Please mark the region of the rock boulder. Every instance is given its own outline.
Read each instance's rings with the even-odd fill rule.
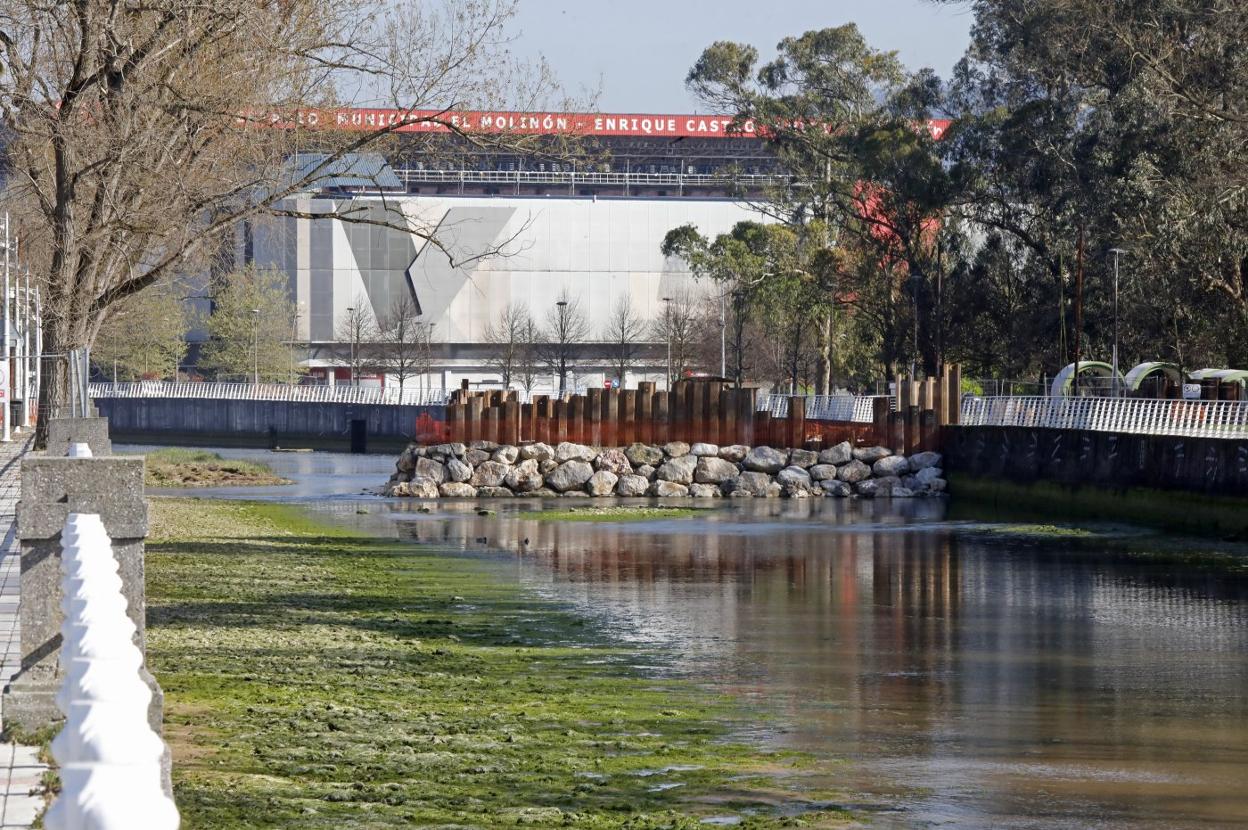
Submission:
[[[875,461],[872,468],[874,473],[877,477],[898,476],[902,475],[910,471],[910,465],[908,460],[903,456],[888,456]]]
[[[595,472],[592,467],[587,461],[577,460],[571,460],[561,464],[544,478],[546,485],[558,492],[562,493],[583,487]]]
[[[812,485],[812,481],[811,477],[806,470],[799,466],[794,465],[785,468],[778,473],[776,477],[776,482],[782,486],[787,487],[796,487],[804,489],[809,489]]]
[[[837,477],[839,480],[853,484],[860,482],[870,477],[871,473],[871,468],[863,462],[856,459],[838,468]]]
[[[671,458],[675,458],[682,457],[690,453],[690,444],[678,441],[673,441],[664,445],[662,449],[665,455]]]
[[[504,480],[505,485],[517,493],[526,493],[534,491],[542,487],[545,482],[539,470],[539,463],[534,459],[527,459],[512,467],[507,473]]]
[[[659,467],[656,474],[657,479],[685,485],[692,483],[694,479],[694,475],[698,462],[698,458],[685,454],[670,459]]]
[[[742,461],[743,468],[748,471],[766,473],[777,473],[787,465],[787,453],[765,446],[751,448]]]
[[[805,469],[810,467],[818,462],[818,453],[808,450],[799,448],[791,450],[789,458],[789,465],[799,467]]]
[[[689,488],[685,485],[674,482],[661,480],[657,480],[650,485],[648,492],[650,496],[665,497],[686,497],[689,493]]]
[[[430,479],[436,484],[441,485],[446,479],[446,471],[444,465],[439,461],[433,458],[425,457],[417,458],[413,477],[418,476]]]
[[[518,455],[521,460],[535,460],[539,462],[554,459],[554,450],[547,444],[540,442],[529,443],[518,448]]]
[[[726,480],[737,476],[739,472],[735,464],[718,457],[708,456],[698,457],[694,475],[694,480],[699,483],[710,484],[719,484]]]
[[[506,476],[511,469],[509,465],[494,461],[486,461],[476,467],[469,483],[477,487],[497,487],[502,485]]]
[[[474,470],[469,464],[456,458],[451,458],[445,464],[446,478],[452,482],[465,482],[472,478]]]
[[[836,478],[837,472],[837,468],[834,464],[826,463],[821,463],[813,466],[809,469],[809,473],[812,479],[816,481],[822,481]]]
[[[607,471],[619,476],[632,474],[633,467],[622,449],[608,449],[601,452],[595,460],[594,465],[599,471]]]
[[[847,463],[853,458],[852,451],[853,449],[850,443],[846,441],[823,450],[819,453],[818,464],[827,464],[839,466]]]
[[[561,463],[571,461],[592,462],[599,452],[595,448],[570,442],[562,442],[555,449],[555,460]]]
[[[620,476],[616,484],[616,495],[624,497],[629,497],[644,496],[649,488],[650,482],[644,477],[639,475],[632,474]]]
[[[614,473],[607,470],[599,470],[590,477],[585,486],[586,491],[592,496],[607,496],[612,495],[615,490],[619,477]]]
[[[510,445],[504,445],[495,450],[491,457],[493,461],[510,465],[516,463],[518,456],[518,448]]]
[[[937,467],[941,464],[942,456],[939,452],[919,452],[910,457],[909,461],[911,470],[917,472],[924,469]]]
[[[624,450],[627,458],[634,467],[643,466],[655,466],[663,462],[664,457],[663,452],[660,448],[639,443],[634,443]]]
[[[853,459],[865,462],[871,464],[885,457],[892,455],[892,451],[884,447],[874,446],[876,447],[867,447],[853,448],[852,453]]]

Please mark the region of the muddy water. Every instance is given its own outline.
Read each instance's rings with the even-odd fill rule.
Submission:
[[[316,460],[277,458],[279,471],[296,476],[313,509],[406,539],[494,555],[501,572],[606,621],[618,636],[676,653],[676,670],[750,700],[771,717],[765,739],[849,762],[837,784],[876,826],[984,828],[1160,828],[1248,827],[1248,569],[1240,562],[1157,559],[1191,543],[1165,537],[1129,534],[1099,544],[1047,542],[946,519],[941,502],[731,501],[700,517],[636,524],[542,522],[515,517],[519,509],[541,509],[541,502],[491,504],[497,516],[477,516],[478,503],[445,504],[426,514],[413,503],[352,500],[374,462],[383,480],[390,462],[317,455]]]

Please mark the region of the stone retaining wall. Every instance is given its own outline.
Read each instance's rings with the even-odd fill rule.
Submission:
[[[659,446],[636,443],[626,448],[604,449],[566,442],[553,447],[543,443],[500,445],[487,441],[426,446],[410,445],[401,455],[384,493],[394,497],[445,498],[636,496],[711,498],[720,497],[907,497],[940,495],[945,489],[940,453],[921,452],[907,458],[882,447],[853,447],[847,442],[820,451],[675,442]]]

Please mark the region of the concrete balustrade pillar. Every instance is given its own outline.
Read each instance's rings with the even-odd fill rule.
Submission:
[[[3,709],[6,723],[32,733],[60,719],[53,699],[64,670],[61,663],[63,611],[59,565],[63,528],[70,512],[99,514],[119,564],[118,576],[127,605],[125,611],[134,627],[132,638],[140,653],[145,653],[144,541],[148,531],[146,504],[143,497],[143,458],[133,457],[97,457],[74,458],[29,454],[21,462],[21,498],[17,512],[17,532],[21,547],[21,584],[19,608],[20,639],[22,651],[21,669],[4,690]],[[146,668],[140,670],[152,694],[148,715],[153,730],[160,731],[163,714],[163,693]]]

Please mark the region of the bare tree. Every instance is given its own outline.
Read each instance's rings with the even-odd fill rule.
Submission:
[[[565,288],[548,314],[539,356],[541,361],[559,380],[559,394],[563,395],[567,390],[567,378],[574,366],[576,347],[588,339],[589,327],[586,317],[580,306],[579,298],[573,298]]]
[[[699,313],[697,304],[689,292],[683,291],[664,299],[664,314],[653,322],[655,340],[663,342],[668,351],[668,388],[688,371],[692,371],[697,363],[695,354],[703,337],[705,328],[703,315]]]
[[[644,346],[643,340],[648,328],[645,322],[636,312],[628,295],[622,295],[614,306],[603,333],[603,339],[608,345],[610,365],[622,389],[625,383],[627,372],[636,364],[638,356]]]
[[[523,353],[526,347],[525,338],[526,332],[531,332],[534,327],[527,306],[513,303],[506,306],[499,315],[487,328],[484,335],[484,340],[491,348],[485,359],[486,365],[500,372],[503,389],[510,389],[514,378],[520,370],[524,357]]]
[[[397,377],[400,399],[408,379],[426,374],[430,366],[429,325],[421,320],[420,310],[410,295],[404,294],[395,299],[379,324],[380,365],[389,373]]]
[[[372,147],[400,128],[449,133],[468,143],[500,145],[522,152],[536,140],[463,125],[454,111],[467,105],[520,112],[566,105],[550,100],[551,82],[543,67],[524,67],[510,56],[508,28],[516,0],[298,0],[291,2],[169,0],[120,4],[106,0],[7,0],[0,9],[0,119],[4,122],[5,205],[16,216],[24,257],[42,280],[45,354],[91,345],[108,307],[167,276],[200,268],[219,252],[240,222],[267,214],[378,223],[350,201],[320,203],[312,213],[297,211],[289,196],[311,190],[338,170],[348,154]],[[327,104],[350,105],[336,93],[351,89],[372,105],[391,105],[400,115],[338,130]],[[436,236],[436,226],[413,223],[393,209],[393,224],[429,241],[456,262],[494,252],[448,250]],[[40,395],[40,411],[57,411],[68,392],[60,366],[47,374]],[[311,164],[292,165],[293,154],[306,149],[318,154]],[[47,419],[40,419],[37,441],[45,441]]]
[[[516,368],[516,378],[525,391],[531,395],[542,372],[542,364],[540,358],[540,351],[542,339],[541,328],[533,318],[529,315],[521,332],[520,346]]]
[[[380,340],[380,333],[367,299],[357,294],[352,305],[346,309],[346,314],[339,319],[336,335],[341,353],[339,359],[345,361],[350,370],[351,385],[356,387],[363,369],[369,365],[365,352],[365,346]]]

